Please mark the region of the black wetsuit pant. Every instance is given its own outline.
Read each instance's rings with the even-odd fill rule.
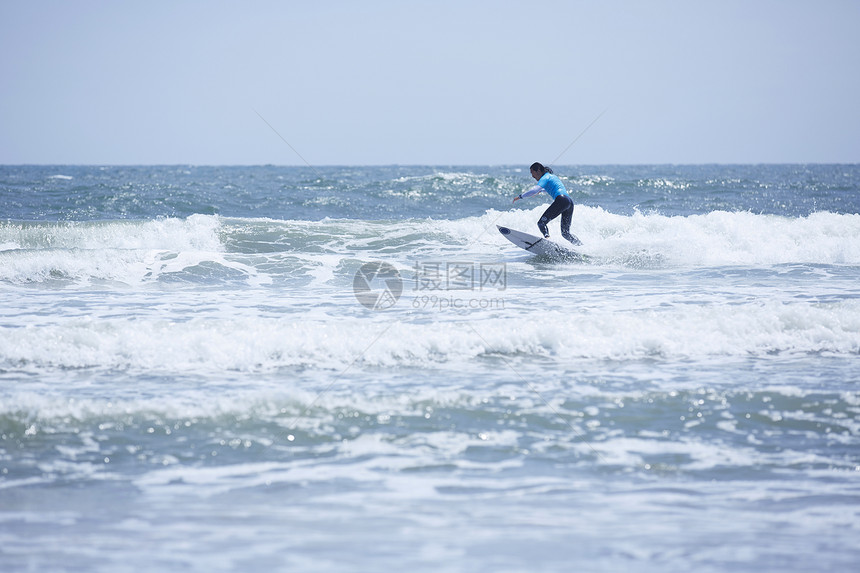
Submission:
[[[576,237],[570,233],[570,228],[572,216],[574,209],[574,204],[571,198],[565,195],[559,195],[544,213],[538,222],[538,226],[544,237],[549,237],[547,223],[552,220],[561,215],[561,233],[564,238],[576,245],[580,245],[581,241]]]

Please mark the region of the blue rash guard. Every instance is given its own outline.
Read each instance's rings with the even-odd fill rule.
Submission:
[[[538,223],[538,227],[545,238],[549,238],[549,232],[547,226],[548,222],[561,215],[561,232],[563,237],[575,245],[582,245],[581,241],[569,232],[574,205],[573,201],[560,179],[554,175],[547,172],[540,177],[535,187],[519,195],[520,199],[532,196],[545,190],[553,199],[552,203],[542,216]]]
[[[526,198],[534,195],[542,191],[546,191],[551,196],[553,200],[562,195],[569,198],[569,194],[560,179],[556,176],[547,172],[537,181],[537,185],[528,191],[521,194],[521,198]]]

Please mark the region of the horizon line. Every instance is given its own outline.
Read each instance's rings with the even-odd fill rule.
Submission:
[[[186,162],[166,163],[76,163],[29,162],[25,163],[0,163],[0,167],[146,167],[267,167],[312,169],[316,167],[328,168],[333,167],[455,167],[459,168],[474,167],[516,167],[520,165],[527,167],[532,163],[381,163],[327,163],[311,164],[289,163],[280,164],[268,163],[190,163]],[[552,163],[547,165],[570,167],[584,166],[593,167],[630,167],[653,166],[750,166],[767,165],[771,166],[810,165],[860,165],[860,161],[855,162],[833,161],[784,162],[768,161],[746,162],[657,162],[653,163],[643,162],[621,163],[608,162],[594,163]]]

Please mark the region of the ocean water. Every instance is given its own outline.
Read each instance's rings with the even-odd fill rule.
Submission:
[[[754,166],[573,166],[556,168],[576,202],[572,230],[583,242],[584,261],[545,259],[516,248],[495,230],[498,224],[532,233],[548,199],[540,196],[510,204],[532,182],[526,167],[196,167],[0,166],[0,571],[523,571],[854,571],[860,561],[860,165],[758,165]]]

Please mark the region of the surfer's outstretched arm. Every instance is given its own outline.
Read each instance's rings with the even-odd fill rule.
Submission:
[[[535,186],[529,190],[520,194],[520,195],[516,196],[513,201],[530,197],[545,190],[540,186]]]

